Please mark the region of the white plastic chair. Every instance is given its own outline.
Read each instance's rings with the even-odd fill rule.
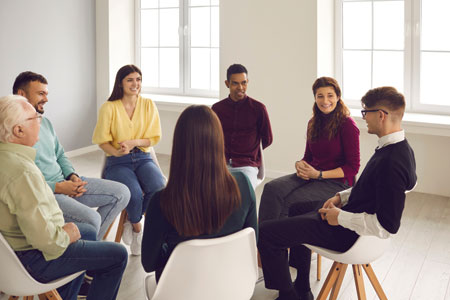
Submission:
[[[77,277],[81,275],[83,271],[78,272],[56,280],[46,283],[41,283],[32,278],[26,270],[10,246],[1,233],[0,234],[0,263],[1,267],[0,276],[0,290],[9,295],[20,296],[24,296],[24,299],[32,299],[32,295],[39,295],[39,299],[61,300],[61,298],[56,290],[58,288],[73,280]],[[15,297],[11,296],[10,299],[18,299]]]
[[[330,299],[337,299],[338,294],[348,265],[352,265],[358,299],[366,299],[362,272],[361,267],[364,269],[376,292],[379,298],[383,300],[388,300],[370,264],[370,263],[381,257],[388,247],[390,242],[390,238],[386,239],[382,239],[374,236],[360,236],[352,247],[347,251],[343,253],[307,244],[304,245],[318,254],[334,261],[326,280],[316,300],[325,300],[331,291]],[[411,192],[417,185],[417,181],[415,185],[411,190],[405,192],[405,194]]]
[[[359,300],[366,299],[362,274],[361,267],[362,266],[373,286],[379,298],[387,300],[387,298],[370,264],[382,255],[389,246],[390,239],[383,239],[373,236],[360,236],[353,246],[347,251],[343,253],[311,245],[305,244],[305,246],[324,257],[334,260],[334,262],[323,286],[317,298],[319,300],[326,300],[332,288],[330,299],[337,299],[338,294],[348,265],[352,265],[355,283]]]
[[[264,181],[265,177],[265,167],[264,156],[263,151],[262,144],[260,144],[261,160],[261,164],[258,169],[256,187],[255,185],[255,189]]]
[[[251,298],[258,275],[256,240],[253,228],[246,228],[238,232],[224,237],[209,239],[196,239],[183,242],[176,246],[167,263],[157,285],[155,279],[154,273],[151,273],[144,279],[147,299],[158,300],[176,299],[191,300],[247,300]]]

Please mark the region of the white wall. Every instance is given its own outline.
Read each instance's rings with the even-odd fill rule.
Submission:
[[[29,70],[43,74],[49,82],[49,102],[45,107],[45,114],[53,123],[61,142],[67,151],[90,145],[92,132],[96,121],[96,110],[95,97],[96,89],[95,66],[95,9],[94,2],[87,0],[67,0],[63,1],[43,0],[35,1],[15,0],[13,1],[0,1],[0,35],[1,39],[0,56],[0,96],[12,93],[12,86],[15,78],[20,72]]]
[[[311,85],[317,76],[333,74],[334,21],[332,12],[333,0],[306,1],[288,0],[275,4],[269,0],[225,0],[220,2],[221,34],[221,54],[220,58],[221,82],[225,80],[226,68],[233,63],[242,63],[248,68],[250,80],[248,94],[266,104],[268,109],[274,135],[274,143],[265,152],[266,165],[268,177],[275,177],[292,172],[294,161],[302,157],[305,145],[306,124],[310,117],[313,100]],[[450,196],[450,186],[447,173],[450,168],[450,159],[447,153],[450,148],[450,137],[446,137],[426,134],[426,130],[422,130],[418,133],[407,132],[407,138],[415,151],[419,183],[415,191]],[[159,105],[163,134],[162,140],[156,147],[157,152],[170,154],[171,150],[173,129],[180,112],[175,109],[160,109],[168,106]],[[357,120],[361,133],[361,165],[365,165],[375,149],[377,141],[375,136],[367,134],[364,122]],[[222,82],[220,96],[225,98],[228,92]],[[113,53],[116,49],[108,47],[109,53]],[[126,24],[129,20],[122,20]]]

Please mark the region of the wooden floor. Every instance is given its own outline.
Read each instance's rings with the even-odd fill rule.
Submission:
[[[375,272],[389,300],[413,299],[418,300],[450,300],[450,198],[420,193],[412,192],[407,195],[406,205],[399,233],[393,237],[389,251],[372,265]],[[146,300],[143,285],[145,273],[140,263],[140,257],[130,256],[128,265],[124,275],[117,300]],[[87,177],[99,177],[103,157],[101,150],[91,153],[71,158],[77,173]],[[338,299],[348,300],[357,299],[351,268],[348,268]],[[316,281],[316,261],[313,257],[312,265],[311,282],[313,293],[317,296],[330,267],[332,262],[324,258],[322,264],[322,281]],[[252,300],[268,300],[277,298],[277,292],[265,289],[264,282],[256,284]],[[169,155],[157,155],[164,173],[168,176],[169,164]],[[376,295],[369,282],[365,276],[367,299],[377,299]],[[256,189],[258,205],[264,183]],[[0,300],[7,299],[4,294]],[[109,241],[114,237],[110,234]],[[115,228],[111,231],[115,234]],[[295,271],[292,272],[295,279]]]

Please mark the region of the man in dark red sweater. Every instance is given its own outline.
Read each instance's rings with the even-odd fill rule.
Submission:
[[[326,201],[321,209],[312,212],[302,211],[301,206],[290,206],[289,218],[269,220],[260,224],[258,245],[262,263],[266,288],[280,290],[279,300],[310,300],[314,298],[310,289],[309,276],[311,256],[311,251],[303,245],[305,243],[341,252],[345,252],[353,245],[360,235],[372,235],[384,239],[398,232],[405,201],[405,191],[412,189],[417,181],[414,153],[405,138],[405,134],[401,127],[401,123],[405,108],[404,96],[391,87],[383,87],[369,90],[361,101],[364,108],[361,113],[367,124],[368,133],[378,135],[378,146],[353,188],[340,192]],[[289,271],[289,265],[297,269],[296,281],[292,283]],[[290,248],[289,261],[286,248]]]
[[[258,101],[247,96],[246,91],[248,83],[248,74],[247,70],[243,65],[237,64],[232,64],[227,71],[227,79],[225,83],[230,92],[228,97],[216,103],[212,107],[213,111],[217,114],[221,122],[223,130],[225,142],[225,152],[227,163],[230,169],[242,171],[249,179],[253,187],[256,188],[258,170],[261,165],[261,145],[263,150],[272,143],[273,138],[269,118],[265,105]]]

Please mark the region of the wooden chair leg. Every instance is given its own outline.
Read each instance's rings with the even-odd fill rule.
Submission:
[[[47,300],[47,298],[45,294],[39,294],[38,296],[39,300]]]
[[[321,255],[317,253],[317,281],[320,281],[321,279]]]
[[[319,294],[317,298],[317,300],[326,300],[331,290],[335,283],[342,268],[343,264],[338,262],[334,262],[330,270]]]
[[[115,240],[115,242],[120,242],[123,232],[124,223],[126,222],[127,217],[127,213],[125,209],[124,209],[121,214],[119,221],[116,235]]]
[[[34,296],[25,296],[24,295],[23,300],[33,300]]]
[[[348,266],[347,264],[342,264],[341,269],[339,273],[335,283],[331,292],[330,298],[328,299],[333,300],[337,300],[337,297],[339,293],[343,280],[345,276],[346,270]]]
[[[387,300],[387,297],[382,288],[370,264],[364,264],[366,265],[362,265],[362,266],[366,273],[370,281],[380,300]]]
[[[366,297],[364,285],[363,276],[361,268],[361,265],[352,265],[355,283],[356,287],[357,295],[359,300],[366,300]]]
[[[63,300],[59,294],[56,289],[45,293],[44,295],[46,296],[48,300]]]

